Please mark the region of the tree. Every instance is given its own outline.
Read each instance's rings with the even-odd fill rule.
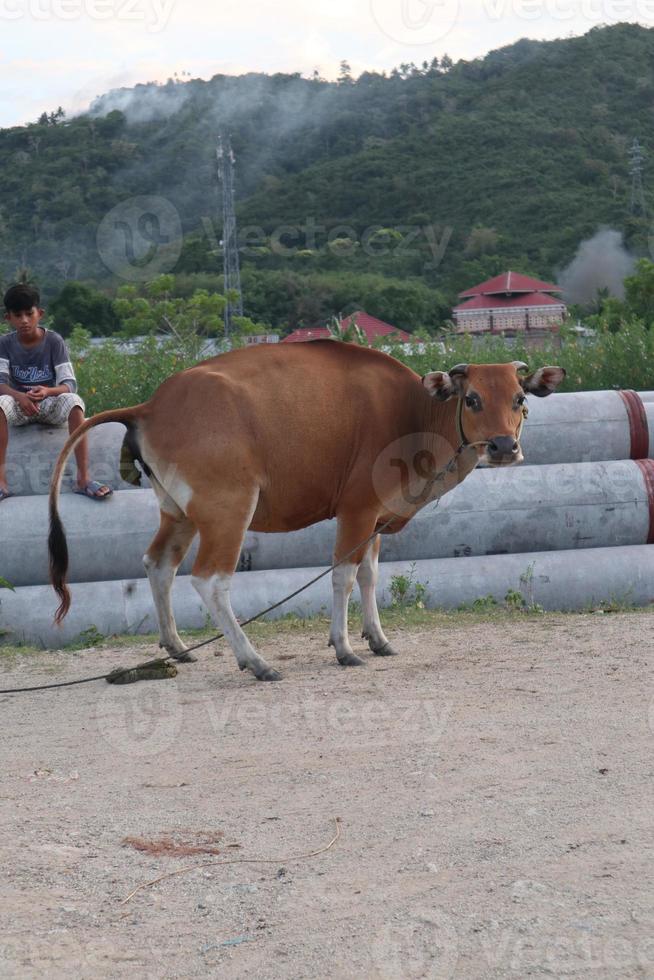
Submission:
[[[624,280],[626,300],[627,305],[630,311],[648,326],[654,325],[654,262],[642,257],[636,264],[636,273]]]
[[[352,84],[353,80],[351,68],[350,64],[345,60],[341,60],[339,68],[338,82],[340,85],[345,84]]]
[[[120,326],[120,321],[112,301],[103,293],[81,282],[71,281],[66,284],[58,295],[49,305],[48,311],[52,318],[52,328],[64,336],[69,335],[75,325],[79,324],[96,336],[106,336],[116,333]]]
[[[118,291],[115,308],[122,321],[122,333],[128,337],[157,336],[173,339],[188,356],[201,357],[208,338],[222,337],[224,328],[223,314],[227,302],[224,294],[197,288],[189,297],[176,296],[176,283],[174,275],[161,275],[144,286],[142,291],[131,285],[121,287]],[[241,336],[266,330],[246,317],[238,317],[235,323],[236,329],[232,342],[238,345]]]

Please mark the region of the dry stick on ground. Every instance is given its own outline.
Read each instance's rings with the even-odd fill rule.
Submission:
[[[310,858],[326,852],[337,842],[340,836],[341,817],[334,817],[336,831],[335,835],[329,843],[320,849],[304,854],[275,858],[240,858],[223,861],[210,861],[201,863],[164,874],[153,880],[140,884],[119,904],[123,905],[130,901],[139,891],[152,886],[166,879],[207,867],[218,867],[229,864],[251,863],[264,864],[269,863],[282,865],[291,862]]]

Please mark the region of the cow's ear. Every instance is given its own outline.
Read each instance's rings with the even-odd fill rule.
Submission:
[[[566,370],[557,366],[547,366],[537,370],[531,374],[525,377],[520,379],[520,384],[525,392],[541,397],[545,397],[553,392],[566,376]]]
[[[446,401],[452,396],[461,394],[463,387],[463,383],[467,375],[468,365],[457,365],[448,372],[437,371],[429,373],[422,378],[422,382],[430,395],[437,398],[442,401]]]

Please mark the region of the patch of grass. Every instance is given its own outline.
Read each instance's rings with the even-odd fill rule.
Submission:
[[[379,615],[385,630],[441,629],[445,630],[462,629],[479,624],[500,623],[532,616],[541,620],[565,616],[571,618],[596,612],[617,613],[650,614],[654,611],[653,605],[638,608],[619,598],[581,610],[572,612],[556,611],[544,612],[524,606],[514,607],[498,603],[491,595],[475,600],[472,604],[451,610],[419,608],[415,606],[382,608]],[[329,634],[330,619],[324,612],[307,618],[290,614],[275,620],[256,621],[245,628],[248,635],[255,644],[263,645],[266,641],[285,636],[308,634]],[[144,648],[144,655],[160,655],[157,633],[98,636],[92,648],[99,651],[105,649]],[[29,645],[8,645],[0,646],[0,659],[10,664],[15,657],[51,652]],[[179,631],[187,645],[209,639],[217,633],[217,628]],[[360,610],[350,609],[349,628],[354,637],[359,633],[361,624]],[[74,652],[89,649],[78,641],[59,650]],[[216,641],[224,645],[224,640]]]
[[[633,602],[633,594],[632,590],[628,590],[624,593],[609,597],[609,599],[599,603],[591,605],[584,611],[594,613],[600,612],[611,613],[632,611],[648,607],[636,607]]]

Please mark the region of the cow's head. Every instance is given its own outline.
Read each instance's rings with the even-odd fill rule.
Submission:
[[[480,462],[494,466],[507,465],[522,462],[523,456],[519,442],[526,392],[542,398],[552,393],[565,376],[565,370],[559,367],[543,367],[530,374],[526,364],[515,361],[507,364],[473,365],[459,364],[448,372],[436,371],[425,375],[422,382],[432,396],[443,401],[455,398],[460,399],[460,423],[466,440],[470,443],[482,443],[477,449]]]

